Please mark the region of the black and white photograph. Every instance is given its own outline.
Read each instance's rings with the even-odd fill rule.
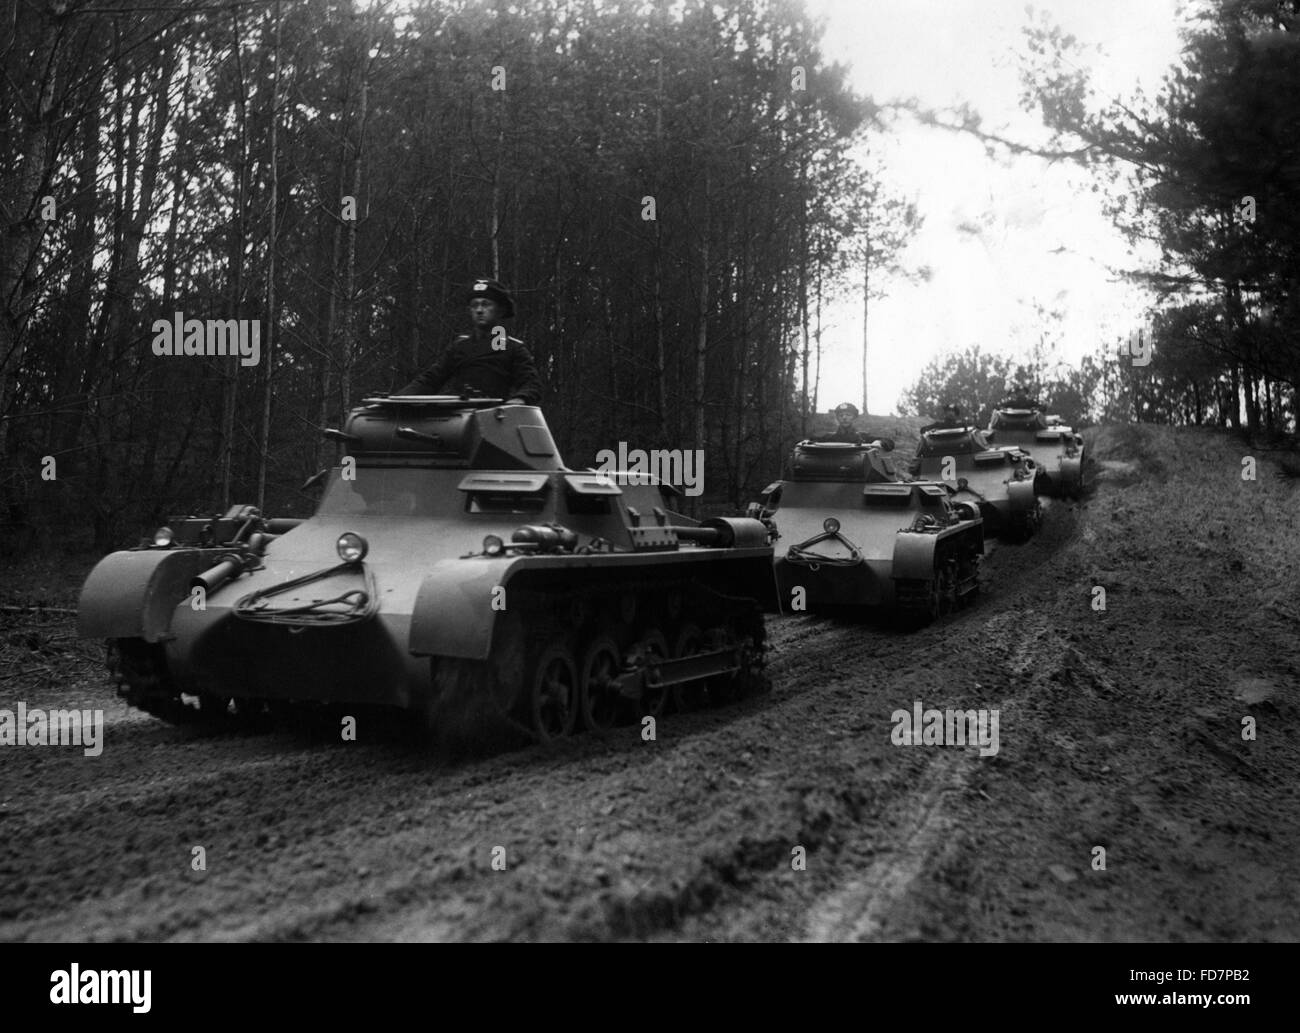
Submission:
[[[1300,3],[1281,0],[0,0],[0,945],[448,943],[894,944],[1040,945],[1149,945],[1149,964],[1088,983],[1112,1014],[1168,1007],[1247,1014],[1264,999],[1239,950],[1300,939]],[[149,1010],[140,954],[113,973],[72,952],[23,993],[43,1003]],[[1221,945],[1189,968],[1156,948]]]

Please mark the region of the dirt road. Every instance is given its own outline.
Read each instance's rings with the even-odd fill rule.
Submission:
[[[438,763],[393,730],[362,721],[358,742],[337,742],[337,725],[220,731],[170,726],[117,703],[106,678],[69,646],[70,619],[4,614],[0,706],[103,708],[107,722],[102,756],[86,758],[78,748],[0,747],[0,940],[232,939],[1159,940],[1294,940],[1300,937],[1300,896],[1293,859],[1300,854],[1300,588],[1297,489],[1260,456],[1257,480],[1242,480],[1242,446],[1210,431],[1133,428],[1102,432],[1094,446],[1107,474],[1087,503],[1054,505],[1038,538],[991,554],[980,605],[919,633],[800,615],[769,619],[771,694],[719,711],[667,718],[649,743],[634,728],[458,765]],[[895,744],[893,713],[916,706],[998,711],[998,748]]]

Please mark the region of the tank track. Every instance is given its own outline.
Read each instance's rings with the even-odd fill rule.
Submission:
[[[1039,530],[1042,520],[1042,508],[1036,497],[1034,507],[1028,512],[1020,512],[1012,515],[1008,522],[1006,536],[1007,540],[1016,543],[1025,543]]]
[[[978,597],[979,589],[978,573],[982,556],[964,537],[955,536],[938,542],[935,552],[935,576],[932,580],[910,579],[895,579],[895,610],[901,623],[911,627],[924,626],[957,609],[973,604]]]
[[[664,581],[646,579],[596,586],[513,589],[509,611],[500,619],[490,658],[484,662],[435,657],[432,661],[433,692],[423,707],[424,724],[438,748],[455,756],[568,737],[594,722],[584,719],[582,693],[592,690],[598,650],[598,642],[615,650],[624,670],[643,665],[647,651],[672,656],[725,647],[740,647],[741,669],[724,676],[713,676],[672,690],[649,691],[636,701],[609,696],[608,721],[594,721],[596,729],[632,724],[647,716],[723,705],[770,689],[765,667],[766,632],[761,610],[753,599],[733,596],[686,579]],[[545,663],[559,676],[552,680],[560,700],[540,717],[536,702]]]
[[[231,715],[231,699],[205,693],[199,695],[198,709],[186,704],[171,679],[162,645],[135,638],[108,640],[106,644],[106,665],[120,698],[128,704],[171,724],[213,724],[226,721]],[[234,716],[246,718],[261,710],[261,706],[247,701],[240,701]]]

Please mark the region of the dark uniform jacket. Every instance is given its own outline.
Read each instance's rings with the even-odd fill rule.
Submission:
[[[995,408],[1002,409],[1020,409],[1024,410],[1035,409],[1042,409],[1037,399],[1030,398],[1026,395],[1022,394],[1017,395],[1005,398],[999,402]]]
[[[505,399],[520,397],[527,405],[538,405],[541,399],[541,384],[530,352],[521,340],[511,337],[507,338],[505,347],[499,350],[493,348],[493,338],[490,332],[480,336],[465,334],[457,336],[438,360],[399,391],[397,395],[428,395],[444,392]]]
[[[842,431],[838,429],[816,437],[812,440],[818,443],[847,443],[857,445],[863,445],[867,439],[861,433],[854,430]]]

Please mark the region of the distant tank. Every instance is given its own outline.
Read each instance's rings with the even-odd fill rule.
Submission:
[[[1036,489],[1039,493],[1064,498],[1080,498],[1084,490],[1085,451],[1083,438],[1061,422],[1059,416],[1047,415],[1035,407],[1008,407],[994,409],[986,439],[999,445],[1013,445],[1031,454],[1036,464]]]
[[[788,478],[769,485],[749,512],[766,521],[779,539],[774,560],[782,601],[788,608],[873,607],[896,612],[906,623],[926,623],[974,599],[978,591],[978,571],[984,548],[983,526],[977,504],[955,501],[952,490],[943,484],[903,481],[890,455],[892,442],[880,440],[865,445],[802,442],[793,449]]]
[[[765,687],[763,609],[777,608],[767,528],[752,518],[690,519],[670,511],[672,489],[646,476],[567,470],[539,408],[496,401],[427,396],[370,398],[351,412],[343,430],[326,431],[348,454],[324,479],[326,489],[314,516],[301,520],[266,520],[251,506],[236,506],[219,518],[189,518],[174,523],[139,548],[110,554],[92,570],[81,592],[79,634],[109,640],[109,663],[127,702],[169,719],[201,713],[218,720],[296,701],[390,705],[415,711],[448,746],[564,737],[579,725],[600,729],[642,716],[718,703]]]
[[[988,529],[1000,537],[1014,541],[1025,541],[1037,530],[1041,519],[1041,508],[1035,490],[1036,464],[1029,454],[1015,446],[992,446],[980,431],[970,425],[933,429],[925,431],[909,471],[915,477],[943,482],[955,490],[954,499],[976,503]]]

